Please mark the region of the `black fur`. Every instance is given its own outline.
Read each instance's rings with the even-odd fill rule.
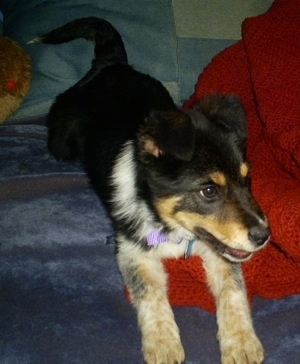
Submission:
[[[93,186],[106,205],[114,221],[118,248],[117,256],[120,268],[138,311],[148,295],[158,309],[162,306],[158,287],[149,278],[154,255],[143,256],[149,252],[157,252],[157,259],[170,256],[178,256],[184,251],[183,244],[177,244],[189,235],[198,242],[194,254],[210,251],[225,264],[224,270],[232,270],[233,283],[227,286],[241,290],[242,283],[235,287],[236,263],[246,259],[256,250],[263,246],[269,235],[269,231],[265,217],[249,191],[249,176],[246,158],[246,125],[244,109],[239,99],[232,95],[209,95],[187,112],[177,108],[164,86],[153,78],[137,71],[128,65],[124,45],[118,32],[105,20],[94,18],[87,18],[74,21],[39,38],[43,43],[60,43],[81,37],[95,41],[95,57],[91,69],[84,78],[57,98],[48,116],[49,148],[57,159],[72,161],[79,160],[83,162]],[[151,362],[155,356],[158,362],[180,362],[183,357],[180,343],[174,335],[174,349],[167,339],[163,349],[160,337],[165,338],[163,324],[161,333],[151,336],[155,353],[143,342],[145,360]],[[157,229],[168,236],[167,252],[158,246],[152,247],[147,245],[147,233]],[[148,337],[147,326],[141,320],[140,324],[144,339]],[[154,308],[149,322],[160,320]],[[218,301],[217,288],[212,289]],[[243,294],[243,306],[247,307]],[[247,308],[235,312],[245,311],[247,317]],[[163,280],[163,271],[158,270]],[[223,276],[224,282],[230,278]]]

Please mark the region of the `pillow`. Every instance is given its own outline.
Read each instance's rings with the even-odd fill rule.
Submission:
[[[44,114],[48,111],[55,97],[78,81],[89,70],[93,54],[93,45],[85,40],[78,40],[60,45],[25,44],[31,39],[77,18],[91,16],[103,17],[112,23],[122,35],[127,50],[130,62],[136,69],[151,75],[164,83],[177,104],[181,105],[194,92],[194,86],[198,76],[214,55],[235,42],[241,37],[241,23],[245,17],[254,16],[267,10],[273,0],[249,0],[245,3],[238,0],[228,0],[224,2],[219,0],[205,1],[192,0],[188,1],[176,0],[124,0],[120,1],[94,0],[0,0],[0,8],[4,15],[4,33],[20,42],[31,54],[33,62],[33,75],[31,91],[20,108],[11,119],[27,118]]]
[[[191,0],[187,1],[177,0],[173,0],[173,7],[176,30],[176,34],[178,39],[178,87],[180,91],[179,97],[181,103],[184,103],[194,91],[194,86],[198,77],[206,66],[216,54],[235,43],[241,38],[241,24],[245,18],[257,15],[265,12],[272,5],[273,0],[249,0],[245,1],[237,0],[213,0],[207,1]]]
[[[12,116],[11,120],[37,117],[47,113],[55,97],[78,81],[90,68],[93,57],[93,44],[84,40],[75,40],[69,43],[58,45],[26,44],[29,40],[77,18],[93,16],[102,17],[111,22],[121,34],[127,50],[129,61],[136,69],[151,75],[164,83],[169,89],[176,101],[177,70],[176,59],[176,39],[171,0],[139,0],[138,2],[130,0],[114,1],[92,0],[0,0],[0,8],[3,13],[3,33],[15,39],[32,55],[32,82],[31,89],[18,111]]]

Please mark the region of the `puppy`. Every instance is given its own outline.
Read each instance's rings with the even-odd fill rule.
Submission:
[[[118,32],[107,21],[96,18],[85,18],[74,21],[35,40],[44,43],[63,43],[80,37],[95,41],[95,56],[91,69],[83,79],[58,97],[52,107],[48,117],[49,137],[48,141],[49,149],[57,159],[70,161],[79,160],[84,163],[92,185],[101,199],[106,205],[114,223],[117,248],[117,262],[137,312],[139,326],[141,331],[144,360],[148,363],[182,363],[185,358],[179,332],[168,299],[167,276],[161,261],[166,258],[178,258],[184,255],[194,254],[202,257],[207,275],[208,284],[216,300],[218,331],[222,363],[263,363],[264,350],[254,331],[240,264],[265,245],[270,235],[267,220],[249,190],[250,167],[246,159],[246,130],[244,110],[238,98],[231,95],[209,95],[187,112],[178,109],[161,83],[149,76],[138,72],[128,65],[125,48]]]

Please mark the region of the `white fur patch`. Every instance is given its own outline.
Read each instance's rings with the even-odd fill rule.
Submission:
[[[125,219],[132,222],[136,230],[135,237],[139,239],[143,238],[153,230],[162,228],[162,226],[155,223],[154,218],[148,208],[147,204],[141,199],[137,198],[136,179],[136,163],[134,159],[134,151],[133,142],[129,140],[124,146],[114,166],[112,174],[112,181],[111,183],[114,190],[112,199],[113,205],[113,216],[117,219]]]

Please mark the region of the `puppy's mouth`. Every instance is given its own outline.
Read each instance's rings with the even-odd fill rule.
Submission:
[[[236,260],[237,261],[244,261],[248,259],[252,256],[252,252],[249,252],[244,250],[234,249],[227,246],[225,246],[225,248],[222,254],[226,257],[232,258]]]
[[[196,231],[197,231],[197,235],[199,239],[204,240],[211,244],[214,249],[221,255],[225,257],[227,259],[234,262],[242,262],[248,260],[252,256],[253,252],[245,251],[247,250],[235,249],[230,247],[219,240],[213,235],[205,230],[201,228],[197,228]]]

